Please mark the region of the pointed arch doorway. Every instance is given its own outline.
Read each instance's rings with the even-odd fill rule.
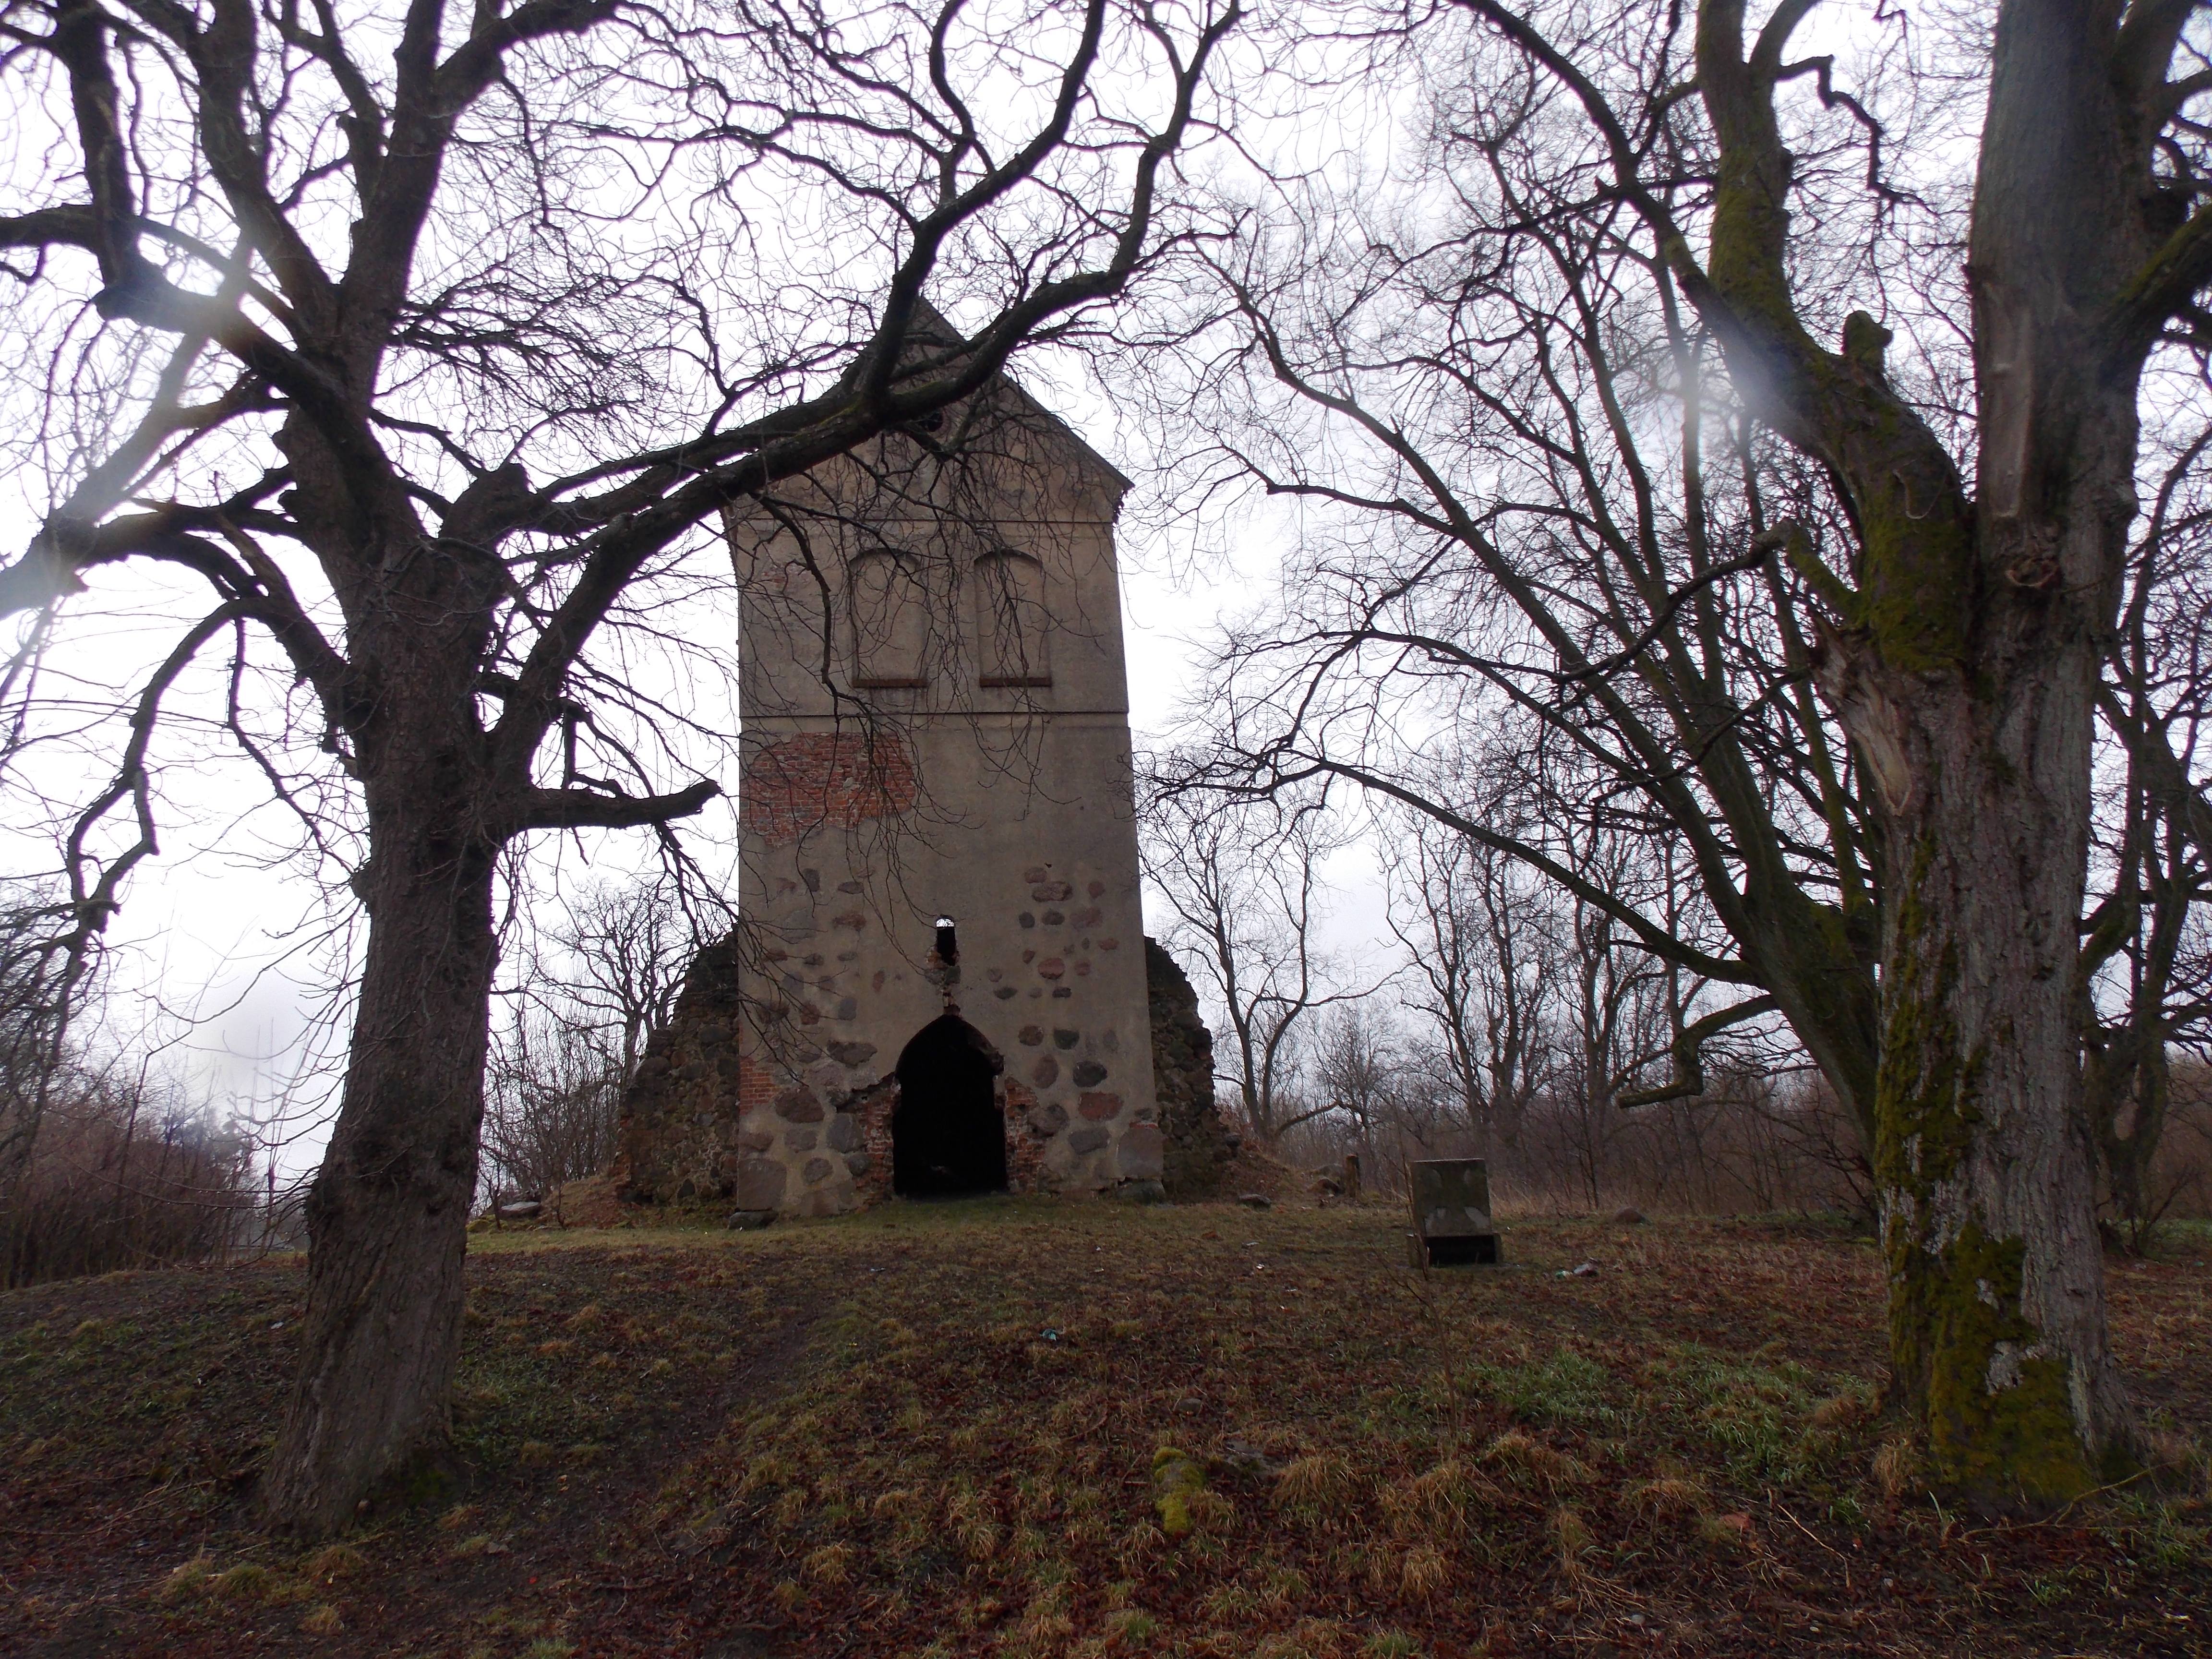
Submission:
[[[900,1094],[891,1121],[893,1192],[906,1197],[945,1197],[1005,1191],[1008,1183],[1004,1116],[995,1097],[994,1079],[1003,1068],[1004,1060],[979,1031],[950,1012],[923,1028],[903,1048],[896,1068]]]

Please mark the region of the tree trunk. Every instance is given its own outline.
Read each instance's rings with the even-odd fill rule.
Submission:
[[[1916,628],[1875,612],[1875,632],[1951,645],[1939,659],[1884,643],[1881,690],[1843,702],[1886,807],[1889,866],[1877,1153],[1898,1382],[1923,1414],[1936,1478],[1986,1502],[2039,1504],[2077,1495],[2133,1455],[2137,1426],[2106,1334],[2102,1250],[2094,1220],[2096,1151],[2084,1108],[2081,924],[2090,814],[2093,704],[2101,656],[2114,624],[2135,493],[2140,352],[2118,344],[2111,307],[2158,244],[2147,152],[2097,14],[2027,2],[2000,13],[1971,240],[1980,444],[1971,561],[1948,590],[1927,588]],[[1894,547],[1869,534],[1867,558],[1943,565],[1899,519]]]
[[[1799,7],[1775,10],[1747,58],[1742,0],[1701,0],[1698,52],[1700,88],[1722,147],[1708,271],[1678,265],[1763,419],[1839,483],[1856,534],[1852,583],[1800,559],[1837,621],[1822,625],[1816,675],[1853,739],[1855,769],[1883,825],[1883,932],[1874,1143],[1897,1386],[1924,1424],[1936,1482],[2000,1504],[2071,1498],[2134,1449],[2134,1417],[2106,1337],[2101,1249],[2094,1224],[2095,1147],[2083,1108],[2081,918],[2091,800],[2092,707],[2100,657],[2113,629],[2135,500],[2138,379],[2163,318],[2197,288],[2191,237],[2168,243],[2193,202],[2153,175],[2155,138],[2172,108],[2164,78],[2187,9],[2107,8],[2006,0],[1996,17],[1969,242],[1978,445],[1972,499],[1948,450],[1886,377],[1887,330],[1864,312],[1844,319],[1840,355],[1817,345],[1797,312],[1788,256],[1793,166],[1773,108]]]
[[[2122,1227],[2125,1248],[2140,1255],[2160,1212],[2150,1188],[2151,1165],[2160,1145],[2172,1097],[2172,1079],[2164,1026],[2154,1010],[2146,1029],[2128,1029],[2091,1052],[2085,1066],[2086,1117],[2100,1145],[2107,1190]]]
[[[1891,1345],[1898,1385],[1926,1425],[1936,1479],[1986,1502],[2062,1500],[2089,1487],[2132,1431],[2127,1398],[2106,1338],[2101,1249],[2094,1220],[2094,1156],[2082,1115],[2074,999],[2089,781],[2089,651],[2081,641],[2029,667],[1987,704],[1953,681],[1913,713],[1936,757],[1921,799],[1898,814],[1888,849],[1896,883],[1883,963],[1884,1029],[1875,1153],[1890,1289]]]
[[[495,948],[490,891],[497,842],[464,737],[475,725],[434,705],[466,693],[474,649],[464,640],[439,661],[392,682],[404,688],[379,722],[380,764],[362,757],[373,856],[356,879],[372,921],[343,1102],[329,1149],[307,1200],[310,1282],[298,1374],[260,1496],[270,1523],[313,1536],[342,1527],[380,1486],[414,1498],[441,1484],[450,1443],[449,1389],[458,1356],[466,1224],[475,1185]],[[428,732],[437,739],[410,743],[402,736]]]
[[[1977,204],[1974,245],[1982,450],[1971,567],[1954,594],[1958,653],[1946,663],[1890,650],[1877,692],[1842,699],[1887,811],[1888,870],[1876,1148],[1898,1384],[1923,1415],[1937,1479],[1987,1504],[2045,1504],[2084,1492],[2133,1453],[2136,1421],[2106,1334],[2102,1249],[2094,1217],[2097,1151],[2084,1106],[2081,927],[2090,815],[2094,695],[2124,570],[2137,435],[2134,374],[2112,374],[2094,323],[2098,277],[2085,251],[2124,239],[2084,180],[2120,183],[2063,116],[2070,73],[2017,27],[2000,48]],[[2040,90],[2027,107],[2021,78]]]

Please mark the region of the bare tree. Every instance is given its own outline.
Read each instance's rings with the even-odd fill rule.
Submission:
[[[2102,898],[2085,921],[2081,985],[2086,1115],[2097,1139],[2110,1199],[2125,1238],[2140,1248],[2158,1205],[2148,1185],[2171,1112],[2174,1049],[2206,1042],[2212,1030],[2212,805],[2195,778],[2212,760],[2201,739],[2212,713],[2212,538],[2207,537],[2207,486],[2196,465],[2212,433],[2203,434],[2173,459],[2154,495],[2130,563],[2127,593],[2098,700],[2105,732],[2092,852],[2093,891]]]
[[[1340,1120],[1349,1130],[1368,1169],[1381,1172],[1386,1161],[1376,1155],[1386,1148],[1395,1153],[1401,1139],[1425,1139],[1424,1102],[1411,1085],[1414,1070],[1403,1031],[1387,1005],[1373,994],[1327,1010],[1318,1024],[1310,1068],[1318,1114]]]
[[[495,1190],[541,1197],[565,1182],[585,1179],[604,1170],[615,1154],[626,1074],[617,1054],[592,1032],[549,1012],[532,1011],[495,1035],[487,1077],[483,1150]]]
[[[1242,1123],[1261,1143],[1272,1146],[1295,1123],[1328,1109],[1295,1097],[1301,1044],[1312,1015],[1351,994],[1338,985],[1315,936],[1321,909],[1316,863],[1337,845],[1319,806],[1241,808],[1177,788],[1170,777],[1146,799],[1141,842],[1146,877],[1165,902],[1172,918],[1164,943],[1200,963],[1204,991],[1229,1022]]]
[[[1224,667],[1235,692],[1219,775],[1259,791],[1346,776],[1515,853],[1662,959],[1744,994],[1685,1023],[1675,1052],[1778,1008],[1863,1128],[1881,1190],[1899,1392],[1924,1421],[1938,1479],[1994,1503],[2068,1498],[2135,1443],[2136,1420],[2106,1338],[2093,1151],[2082,1132],[2081,921],[2091,817],[2093,708],[2128,564],[2147,362],[2198,355],[2212,226],[2197,101],[2210,91],[2200,7],[2153,0],[2096,10],[2006,0],[1993,22],[1877,34],[1854,64],[1789,51],[1811,0],[1781,4],[1753,32],[1740,0],[1571,7],[1468,0],[1432,14],[1395,14],[1390,65],[1421,100],[1407,197],[1364,179],[1267,180],[1232,249],[1209,251],[1231,325],[1177,317],[1226,468],[1304,501],[1316,533],[1310,580],[1273,627],[1246,632]],[[1618,782],[1680,847],[1719,937],[1693,939],[1414,781],[1401,732],[1497,719],[1519,708]]]
[[[92,990],[90,975],[73,971],[67,943],[70,908],[52,890],[17,879],[0,887],[0,1194],[14,1188],[27,1170],[47,1101],[69,1053],[69,1016]]]
[[[723,922],[719,908],[696,918],[679,901],[666,873],[619,884],[594,884],[575,899],[545,933],[544,945],[526,949],[506,1001],[509,1017],[493,1029],[483,1144],[491,1180],[512,1190],[538,1194],[601,1172],[616,1154],[623,1093],[636,1073],[649,1034],[670,1018],[690,960],[703,941],[699,922]]]
[[[157,837],[149,757],[201,652],[223,652],[215,722],[302,819],[301,834],[344,862],[368,922],[342,1104],[309,1203],[310,1277],[300,1370],[259,1493],[270,1522],[313,1533],[342,1524],[380,1480],[447,1453],[465,1214],[475,1182],[501,849],[542,831],[668,826],[717,793],[684,750],[707,737],[608,641],[681,647],[655,620],[724,508],[970,398],[1026,343],[1068,337],[1180,235],[1169,162],[1207,119],[1199,105],[1237,3],[1175,10],[1091,0],[1031,9],[902,4],[833,12],[735,0],[633,9],[606,0],[493,0],[465,15],[428,0],[360,13],[234,0],[33,0],[10,11],[6,67],[21,150],[46,149],[0,215],[0,247],[11,251],[14,458],[52,485],[32,546],[0,574],[0,610],[50,608],[125,561],[161,564],[207,586],[124,709],[112,775],[70,836],[70,896],[81,929],[98,928]],[[917,341],[925,289],[975,325],[957,347]],[[252,704],[272,649],[271,697]]]
[[[1501,1133],[1480,1142],[1502,1185],[1589,1209],[1618,1185],[1686,1207],[1711,1207],[1742,1174],[1738,1194],[1759,1201],[1808,1186],[1781,1164],[1800,1147],[1825,1167],[1834,1151],[1816,1137],[1830,1122],[1756,1079],[1778,1056],[1761,1021],[1736,1021],[1723,1038],[1692,1038],[1708,988],[1692,973],[1654,954],[1607,908],[1545,881],[1498,847],[1470,839],[1426,814],[1407,812],[1392,826],[1394,926],[1409,956],[1407,1001],[1437,1034],[1436,1072],[1449,1079],[1471,1128],[1494,1120]],[[1517,732],[1511,721],[1453,776],[1480,779],[1474,814],[1489,828],[1542,848],[1590,889],[1664,927],[1669,937],[1698,937],[1693,891],[1671,866],[1667,842],[1584,767],[1561,764],[1541,730]],[[1447,769],[1431,764],[1438,793]]]
[[[678,902],[665,876],[617,886],[599,885],[586,891],[550,932],[557,958],[534,962],[532,977],[539,988],[550,988],[563,1020],[608,1045],[622,1080],[634,1076],[648,1035],[671,1018],[689,961],[703,939],[691,915]]]
[[[1493,846],[1457,834],[1427,814],[1392,814],[1384,863],[1391,896],[1390,925],[1412,966],[1407,1001],[1435,1030],[1442,1069],[1484,1156],[1496,1145],[1514,1147],[1529,1103],[1549,1080],[1554,1060],[1552,1031],[1558,973],[1553,896],[1516,862]]]
[[[1588,1201],[1594,1207],[1601,1203],[1607,1146],[1617,1131],[1617,1110],[1632,1097],[1628,1085],[1668,1047],[1668,968],[1634,945],[1609,910],[1577,897],[1568,900],[1562,979],[1565,1010],[1553,1097],[1555,1109]],[[1601,882],[1613,872],[1589,870]]]

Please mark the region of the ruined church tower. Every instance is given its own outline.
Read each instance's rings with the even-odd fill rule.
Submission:
[[[726,1200],[750,1215],[836,1213],[884,1197],[996,1190],[1158,1194],[1164,1143],[1154,1089],[1114,523],[1127,482],[1019,389],[1003,378],[924,429],[896,434],[773,492],[726,525],[738,586],[742,732],[740,926],[694,964],[673,1025],[656,1036],[625,1110],[623,1177],[634,1197]]]

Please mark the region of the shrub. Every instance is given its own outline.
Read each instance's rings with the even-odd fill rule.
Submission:
[[[235,1247],[255,1243],[274,1218],[255,1201],[252,1141],[217,1123],[210,1112],[181,1103],[141,1082],[125,1083],[71,1066],[52,1081],[19,1177],[0,1184],[0,1282],[9,1288],[128,1268],[220,1259]]]

